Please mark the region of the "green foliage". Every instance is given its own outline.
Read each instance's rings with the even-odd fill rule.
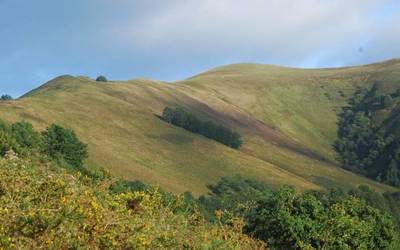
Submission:
[[[108,81],[106,77],[102,75],[98,76],[96,79],[96,81],[101,82],[107,82]]]
[[[87,146],[78,139],[74,131],[64,128],[60,125],[52,124],[42,133],[43,141],[43,149],[45,153],[51,157],[56,159],[60,159],[64,160],[74,168],[82,168],[84,161],[87,157]]]
[[[8,124],[7,124],[2,120],[0,120],[0,130],[2,131],[9,132],[9,128]]]
[[[0,155],[4,156],[8,153],[17,155],[14,156],[25,158],[29,156],[35,157],[42,160],[46,157],[57,161],[62,165],[66,167],[70,167],[81,172],[86,175],[91,176],[95,179],[101,179],[108,175],[101,171],[94,172],[94,170],[89,170],[83,167],[83,163],[87,156],[87,146],[81,142],[73,131],[54,124],[41,133],[36,132],[30,123],[23,121],[14,123],[9,125],[0,120]]]
[[[205,215],[209,220],[216,221],[215,211],[219,210],[222,211],[229,211],[230,215],[244,217],[250,211],[261,198],[271,193],[271,189],[264,183],[259,181],[246,179],[238,175],[231,177],[224,177],[215,185],[208,185],[209,194],[207,195],[200,196],[198,200],[200,205],[203,209]]]
[[[8,152],[12,151],[15,153],[20,154],[22,153],[22,149],[15,139],[8,133],[2,130],[0,130],[0,156],[5,156]]]
[[[267,242],[273,249],[395,249],[399,246],[398,241],[399,232],[395,226],[393,218],[387,215],[392,213],[398,224],[400,196],[396,193],[380,194],[365,186],[352,190],[347,193],[339,189],[333,189],[328,192],[308,191],[301,193],[290,187],[284,187],[274,191],[260,182],[244,179],[239,176],[224,178],[215,185],[209,186],[210,194],[199,198],[200,207],[205,208],[207,218],[212,212],[219,211],[211,220],[220,220],[228,225],[233,217],[244,217],[246,224],[245,231],[250,235]]]
[[[242,144],[241,136],[236,132],[232,130],[221,125],[215,124],[214,122],[208,121],[204,122],[200,120],[192,114],[179,107],[175,109],[168,107],[166,107],[163,112],[162,117],[163,120],[176,126],[181,127],[185,129],[194,133],[200,134],[206,137],[217,141],[223,144],[236,149],[240,147]]]
[[[12,96],[7,94],[3,94],[5,95],[1,95],[0,100],[5,101],[13,100]]]
[[[0,226],[0,249],[7,249],[264,249],[264,244],[252,239],[241,232],[243,224],[239,222],[231,225],[211,224],[205,221],[199,213],[193,212],[188,214],[179,212],[183,202],[182,196],[174,196],[170,199],[165,199],[163,195],[156,189],[144,192],[125,192],[117,194],[110,194],[108,190],[112,179],[108,179],[98,182],[87,181],[87,177],[80,175],[79,171],[72,175],[59,167],[51,169],[23,160],[6,160],[0,158]]]
[[[349,195],[354,196],[365,201],[369,205],[378,209],[383,212],[390,214],[393,218],[399,231],[400,231],[400,192],[390,192],[380,193],[375,191],[368,186],[363,185],[355,189],[351,189],[348,193]]]
[[[12,136],[16,139],[17,143],[24,147],[32,148],[36,148],[40,146],[41,139],[39,133],[35,131],[32,125],[32,124],[22,121],[24,122],[18,122],[11,124],[10,129]]]
[[[117,194],[129,192],[141,191],[141,192],[150,190],[150,186],[140,181],[137,180],[135,181],[119,180],[112,184],[111,184],[109,189],[111,194]]]
[[[387,130],[373,119],[373,112],[382,108],[387,108],[391,106],[393,102],[393,98],[389,95],[377,96],[375,86],[370,90],[360,90],[356,92],[350,101],[350,107],[345,107],[340,115],[338,134],[338,138],[335,143],[335,147],[344,168],[360,173],[382,182],[396,186],[400,186],[400,176],[399,172],[400,164],[400,135],[392,132],[391,130]]]
[[[395,228],[390,218],[376,209],[367,205],[362,201],[356,198],[352,197],[342,199],[324,205],[316,196],[311,193],[299,193],[291,188],[283,188],[274,193],[274,195],[266,198],[258,203],[253,215],[249,217],[248,222],[247,232],[259,239],[267,241],[270,245],[280,249],[391,249],[394,247],[396,236]]]

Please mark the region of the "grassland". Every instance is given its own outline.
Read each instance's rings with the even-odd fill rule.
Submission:
[[[351,68],[310,70],[286,68],[267,65],[243,64],[220,67],[183,81],[172,83],[144,80],[120,81],[101,83],[82,77],[63,76],[55,79],[15,101],[0,103],[0,118],[9,122],[24,119],[33,123],[40,130],[50,123],[55,122],[74,129],[82,140],[89,144],[89,167],[103,167],[127,179],[138,179],[162,186],[168,190],[178,192],[189,190],[196,194],[205,193],[207,184],[213,183],[223,176],[239,174],[265,181],[274,186],[293,185],[301,189],[321,189],[334,186],[353,187],[362,184],[368,184],[381,191],[394,189],[348,172],[338,167],[332,145],[336,137],[337,115],[357,86],[369,86],[378,79],[387,82],[388,86],[396,85],[400,62],[393,61],[384,63]],[[189,109],[204,120],[214,120],[240,132],[244,138],[244,144],[240,150],[234,150],[218,143],[163,122],[157,117],[166,105],[173,106],[178,105]]]

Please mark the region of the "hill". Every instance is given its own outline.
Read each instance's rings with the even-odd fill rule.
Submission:
[[[24,119],[33,123],[36,128],[42,129],[54,121],[75,130],[81,139],[90,145],[88,165],[93,168],[103,167],[127,179],[138,179],[158,184],[170,191],[179,192],[189,190],[197,194],[207,191],[206,185],[214,183],[223,176],[239,174],[267,182],[273,186],[288,184],[303,189],[323,189],[327,187],[338,187],[351,188],[365,183],[381,191],[395,189],[341,169],[338,164],[333,146],[336,139],[338,114],[358,87],[371,87],[376,79],[383,79],[388,86],[395,86],[400,64],[399,60],[357,67],[333,69],[299,69],[253,64],[242,64],[220,67],[180,82],[168,83],[142,79],[101,83],[83,77],[61,76],[16,100],[0,103],[0,118],[9,122]],[[204,120],[213,120],[242,134],[244,144],[238,151],[216,142],[168,124],[157,117],[166,106],[179,106],[189,110]]]

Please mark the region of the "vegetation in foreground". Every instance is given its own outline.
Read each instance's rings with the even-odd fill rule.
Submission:
[[[398,194],[379,194],[365,187],[346,193],[337,190],[326,193],[314,191],[298,192],[293,188],[285,187],[275,190],[261,182],[244,179],[239,176],[222,179],[218,184],[209,186],[210,194],[195,199],[189,192],[177,196],[141,182],[116,180],[103,171],[95,172],[87,170],[83,163],[87,156],[86,147],[76,136],[73,131],[54,124],[41,133],[37,133],[28,122],[20,122],[9,125],[1,123],[0,144],[1,153],[0,164],[0,201],[2,205],[0,212],[0,246],[4,248],[53,248],[156,249],[263,249],[267,244],[275,249],[396,249],[398,245]]]
[[[378,193],[365,186],[346,192],[338,189],[334,189],[327,192],[312,191],[300,192],[291,187],[285,187],[275,190],[258,181],[244,179],[238,175],[234,177],[224,178],[217,184],[209,187],[210,191],[208,195],[200,197],[198,201],[207,216],[211,220],[220,219],[214,215],[214,210],[221,211],[220,216],[229,223],[232,218],[239,217],[244,218],[245,224],[245,232],[253,237],[265,241],[273,249],[399,249],[400,216],[398,210],[400,203],[399,193]]]
[[[95,173],[85,170],[82,161],[86,156],[85,146],[74,135],[73,131],[54,124],[41,134],[34,131],[29,123],[22,122],[8,126],[3,123],[0,135],[1,156],[0,161],[0,241],[0,248],[9,249],[42,249],[212,249],[262,249],[266,247],[262,242],[254,240],[242,233],[243,222],[238,218],[230,225],[207,222],[196,209],[188,206],[182,196],[168,195],[157,189],[142,191],[133,191],[111,192],[109,187],[115,187],[117,182],[103,172]],[[74,157],[75,150],[79,153]]]

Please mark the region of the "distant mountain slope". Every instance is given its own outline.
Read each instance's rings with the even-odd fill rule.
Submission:
[[[275,186],[286,184],[297,186],[301,189],[332,187],[352,187],[362,184],[368,184],[380,190],[394,189],[338,168],[332,146],[336,137],[337,115],[357,86],[369,86],[377,75],[382,74],[386,76],[398,71],[399,61],[351,68],[310,70],[286,68],[266,65],[243,64],[221,67],[177,83],[165,83],[146,80],[101,83],[82,77],[62,76],[29,93],[17,101],[0,103],[0,118],[9,122],[22,119],[29,120],[38,128],[44,128],[48,123],[57,122],[74,129],[83,140],[89,144],[89,166],[94,167],[104,167],[128,179],[139,179],[153,183],[158,183],[169,190],[179,192],[190,190],[198,194],[206,191],[206,185],[215,182],[222,176],[238,174],[263,180]],[[216,142],[165,123],[157,117],[167,105],[184,107],[205,120],[214,120],[238,131],[243,135],[244,143],[240,150],[234,150]]]

